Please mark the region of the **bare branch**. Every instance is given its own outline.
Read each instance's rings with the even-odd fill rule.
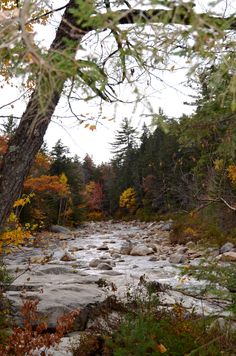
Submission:
[[[48,11],[43,14],[39,16],[34,17],[27,21],[26,24],[27,25],[33,22],[35,22],[54,13],[57,12],[58,12],[65,9],[66,8],[68,4],[63,6],[62,6],[58,8]]]
[[[9,106],[22,99],[22,97],[24,97],[26,93],[30,92],[30,89],[27,89],[24,93],[17,98],[8,103],[1,106],[0,109],[1,110],[6,107]]]
[[[236,211],[236,207],[233,206],[228,203],[225,199],[221,197],[220,200],[221,201],[231,210],[234,211]]]
[[[198,210],[199,210],[212,203],[217,203],[221,202],[225,204],[230,210],[235,211],[236,211],[236,207],[227,202],[224,198],[220,197],[218,198],[207,198],[199,199],[201,198],[197,199],[200,201],[204,201],[209,204],[205,204],[204,206],[200,206]]]

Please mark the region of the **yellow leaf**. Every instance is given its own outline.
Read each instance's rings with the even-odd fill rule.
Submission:
[[[89,130],[93,131],[96,130],[96,125],[90,125]]]
[[[167,351],[166,347],[162,344],[157,344],[156,346],[157,350],[161,353],[163,353],[167,352]]]

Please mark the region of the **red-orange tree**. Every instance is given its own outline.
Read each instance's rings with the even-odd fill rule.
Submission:
[[[103,193],[101,184],[93,181],[91,181],[87,184],[86,184],[84,193],[83,195],[85,203],[90,210],[100,210],[102,209],[103,197]]]

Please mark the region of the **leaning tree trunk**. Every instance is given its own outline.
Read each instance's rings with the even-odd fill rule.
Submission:
[[[38,79],[34,92],[32,94],[26,109],[21,119],[18,127],[14,135],[9,142],[8,149],[4,157],[0,167],[0,226],[4,224],[10,213],[15,200],[19,197],[24,181],[43,142],[44,136],[50,122],[51,118],[60,98],[64,84],[68,77],[65,73],[63,74],[53,71],[53,65],[50,73],[49,65],[45,73],[40,73],[40,79]],[[77,37],[75,34],[75,20],[71,13],[71,8],[75,7],[75,0],[70,0],[57,30],[55,38],[48,52],[48,58],[53,58],[54,52],[61,53],[66,50],[68,55],[68,42],[69,44],[69,53],[73,61],[79,41],[85,32],[78,29]]]

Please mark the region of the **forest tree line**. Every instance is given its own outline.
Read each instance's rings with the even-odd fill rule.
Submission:
[[[110,162],[96,165],[88,154],[82,161],[77,156],[71,157],[68,148],[59,140],[50,151],[43,145],[24,184],[22,194],[13,209],[20,220],[46,227],[53,223],[75,225],[84,220],[95,220],[113,217],[120,218],[128,215],[142,219],[150,219],[153,215],[177,212],[188,212],[215,203],[225,206],[229,211],[235,211],[236,175],[235,152],[235,115],[232,109],[232,97],[230,93],[223,97],[224,89],[228,86],[229,76],[225,71],[224,80],[217,83],[215,75],[221,69],[212,67],[199,74],[198,81],[199,94],[194,103],[196,110],[191,116],[184,115],[178,119],[168,118],[161,109],[153,118],[153,123],[149,128],[145,123],[140,133],[128,118],[124,118],[110,146],[114,156]],[[2,132],[0,140],[0,154],[4,154],[7,148],[7,143],[15,129],[14,120],[10,117],[2,126]]]

